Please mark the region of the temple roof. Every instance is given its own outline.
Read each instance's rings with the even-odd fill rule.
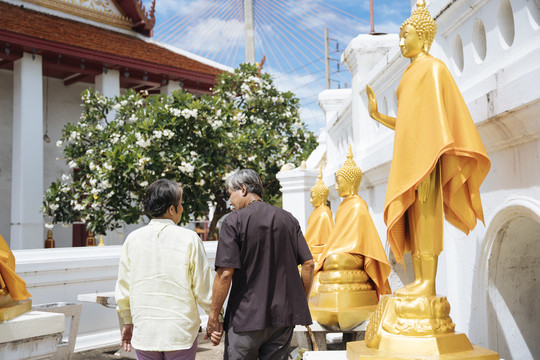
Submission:
[[[94,77],[105,69],[118,69],[121,74],[121,88],[140,88],[154,89],[165,84],[170,80],[181,81],[186,88],[201,92],[207,92],[216,83],[216,76],[224,71],[224,66],[214,66],[167,49],[159,44],[137,37],[84,23],[16,6],[0,1],[0,60],[0,68],[12,68],[13,61],[21,57],[23,52],[37,53],[43,57],[44,75],[65,79],[65,85],[80,81],[93,82]]]
[[[71,14],[80,17],[126,29],[131,29],[149,37],[152,37],[152,30],[155,23],[155,0],[153,0],[149,11],[147,11],[141,0],[22,0],[25,2]]]

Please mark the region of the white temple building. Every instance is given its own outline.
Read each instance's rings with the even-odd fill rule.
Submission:
[[[150,9],[146,9],[139,0],[106,1],[96,0],[75,1],[69,0],[0,0],[0,205],[0,234],[10,246],[16,258],[16,273],[26,281],[34,305],[57,303],[77,303],[83,294],[93,294],[113,291],[117,276],[120,249],[124,238],[114,232],[105,238],[105,247],[85,247],[86,231],[83,224],[74,224],[65,228],[58,224],[54,228],[55,249],[44,249],[46,235],[45,220],[40,210],[44,192],[51,182],[72,171],[62,158],[61,149],[56,146],[65,123],[78,121],[81,114],[81,91],[92,87],[110,98],[130,89],[152,93],[168,93],[181,88],[190,93],[205,94],[216,84],[218,75],[230,68],[151,39],[154,22],[154,1]],[[121,343],[116,311],[96,303],[83,302],[75,351]],[[211,262],[215,253],[216,242],[208,242],[205,247]],[[0,332],[0,358],[14,358],[1,352],[5,333],[3,327]]]
[[[427,0],[428,9],[437,23],[437,34],[430,53],[447,64],[463,95],[492,162],[492,167],[481,188],[485,225],[481,223],[467,236],[446,222],[444,250],[440,257],[437,278],[437,294],[448,296],[451,306],[451,316],[458,332],[465,332],[472,342],[496,351],[505,359],[540,359],[540,325],[535,316],[540,310],[540,152],[540,2],[528,0]],[[305,227],[312,208],[309,203],[309,190],[315,183],[319,166],[323,165],[323,180],[330,189],[331,208],[334,213],[341,200],[334,189],[336,172],[344,163],[348,146],[352,145],[355,161],[365,174],[358,193],[367,203],[394,270],[390,278],[393,290],[413,280],[410,256],[404,266],[395,262],[386,239],[386,227],[383,220],[385,196],[393,149],[393,132],[369,117],[367,109],[366,83],[373,87],[377,98],[380,112],[393,116],[398,112],[396,92],[401,76],[410,62],[401,55],[397,34],[382,35],[360,35],[351,41],[340,58],[352,74],[352,88],[325,90],[319,96],[319,103],[326,116],[326,125],[319,138],[319,146],[308,159],[305,170],[300,168],[280,173],[284,208],[292,212]]]

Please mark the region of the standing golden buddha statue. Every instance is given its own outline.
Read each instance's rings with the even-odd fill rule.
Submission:
[[[416,8],[400,28],[400,45],[402,55],[410,59],[411,63],[403,74],[397,91],[398,105],[397,119],[378,112],[376,98],[371,88],[367,85],[368,109],[371,117],[395,131],[394,150],[386,196],[384,215],[389,243],[397,261],[401,261],[405,252],[411,251],[415,279],[413,283],[394,292],[394,296],[383,296],[367,328],[365,342],[348,344],[348,359],[397,359],[401,358],[444,359],[448,356],[453,359],[498,359],[498,353],[472,346],[465,334],[454,333],[454,324],[449,316],[450,305],[446,297],[436,295],[435,281],[437,268],[437,259],[443,248],[443,230],[444,218],[466,234],[475,227],[478,219],[484,221],[479,189],[490,168],[490,161],[461,93],[444,63],[428,54],[436,32],[436,24],[426,8],[424,0],[418,0]]]
[[[375,309],[379,295],[391,293],[388,279],[391,269],[366,203],[357,193],[362,177],[362,172],[352,158],[352,150],[349,146],[347,158],[343,167],[336,172],[336,189],[339,195],[344,198],[342,202],[337,209],[335,219],[335,226],[315,268],[315,274],[319,281],[317,292],[310,298],[310,308],[313,318],[321,324],[331,329],[346,330],[356,327],[368,318]]]
[[[27,298],[31,297],[27,290],[25,281],[20,278],[15,272],[15,259],[9,247],[1,235],[0,236],[0,322],[6,321],[31,310],[31,300]]]
[[[317,263],[320,255],[322,252],[324,247],[327,242],[334,227],[333,215],[329,207],[326,205],[329,192],[329,190],[322,180],[322,166],[319,170],[318,179],[315,185],[311,188],[310,197],[310,201],[314,208],[314,209],[308,219],[306,232],[305,233],[305,238],[315,261]]]

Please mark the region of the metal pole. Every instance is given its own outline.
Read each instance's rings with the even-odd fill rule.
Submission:
[[[324,34],[325,55],[325,61],[326,81],[326,85],[327,89],[330,89],[330,70],[329,59],[330,61],[329,54],[329,44],[328,29],[329,28],[325,27]]]
[[[370,34],[374,34],[375,33],[374,22],[374,13],[373,0],[370,0],[370,17],[371,29]]]
[[[254,21],[253,4],[253,0],[244,0],[244,9],[245,31],[245,62],[253,64],[255,63],[255,55],[254,32]]]

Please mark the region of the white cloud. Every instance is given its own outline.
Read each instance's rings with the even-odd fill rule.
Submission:
[[[238,30],[243,28],[243,23],[235,19],[225,20],[214,18],[202,19],[195,25],[188,30],[182,38],[175,44],[178,46],[189,51],[200,49],[204,50],[204,53],[213,53],[218,50],[229,49],[239,47],[244,41],[243,32]],[[219,36],[214,36],[208,33],[210,28],[214,34],[219,34]]]

